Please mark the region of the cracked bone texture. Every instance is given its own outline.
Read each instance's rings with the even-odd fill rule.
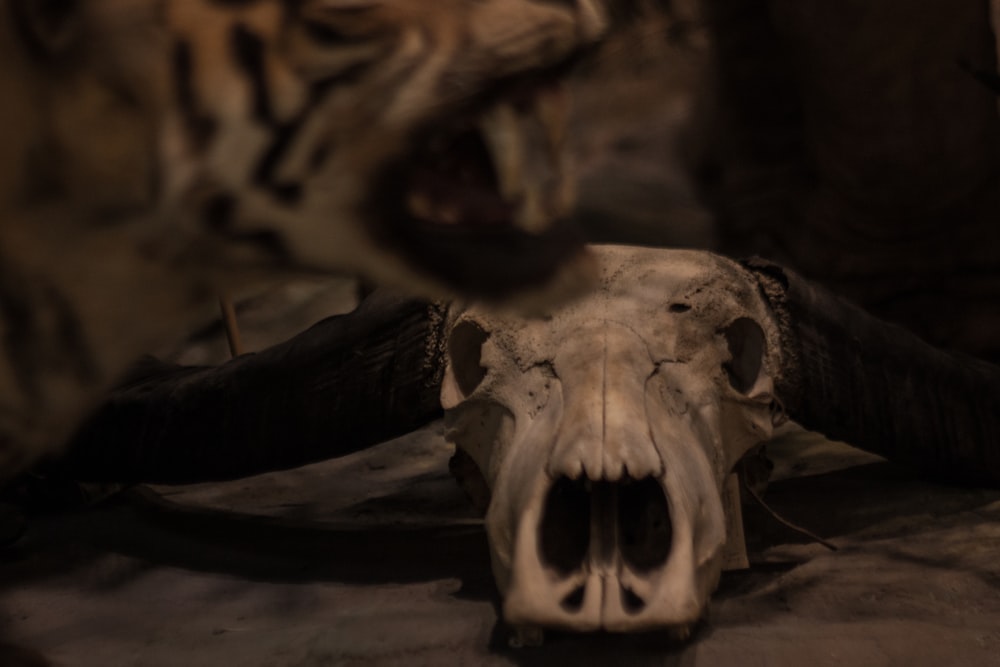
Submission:
[[[453,306],[449,315],[448,362],[441,395],[446,414],[446,437],[455,444],[459,482],[482,501],[483,489],[488,489],[486,519],[493,569],[502,596],[504,617],[513,626],[620,632],[685,629],[700,618],[719,577],[726,534],[721,488],[734,464],[750,449],[771,436],[775,417],[774,378],[780,366],[776,327],[752,277],[736,263],[710,253],[599,245],[600,285],[592,294],[546,316],[533,317],[470,306]]]

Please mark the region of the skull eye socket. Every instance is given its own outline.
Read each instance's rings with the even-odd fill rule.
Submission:
[[[482,357],[482,346],[489,337],[489,333],[475,322],[467,320],[459,323],[454,327],[449,340],[448,349],[451,373],[460,392],[463,396],[467,396],[475,390],[486,376],[487,370],[481,363]]]
[[[763,330],[753,319],[742,317],[735,320],[722,331],[727,343],[730,354],[730,360],[723,364],[731,385],[738,392],[746,394],[755,386],[762,369],[766,342]]]

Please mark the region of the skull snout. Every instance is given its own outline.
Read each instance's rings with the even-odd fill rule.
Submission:
[[[570,480],[567,476],[554,481],[546,496],[538,529],[538,559],[542,567],[567,580],[579,580],[584,573],[595,572],[618,579],[619,608],[628,615],[640,612],[648,604],[641,591],[627,585],[628,577],[619,576],[623,571],[643,573],[664,565],[669,555],[672,542],[672,527],[667,499],[660,483],[651,477],[636,481],[627,477],[617,481]],[[585,579],[558,601],[561,608],[569,614],[579,613],[584,607],[588,592]],[[604,590],[590,594],[606,594]]]
[[[670,491],[678,472],[668,469],[652,438],[646,406],[647,381],[653,364],[644,342],[625,325],[604,321],[563,344],[554,362],[562,392],[562,414],[544,472],[532,485],[529,503],[516,524],[510,582],[505,601],[505,617],[513,624],[563,627],[578,631],[630,631],[686,625],[698,619],[705,598],[696,583],[697,559],[694,555],[693,517],[698,511],[682,498],[676,503]]]
[[[506,619],[515,625],[569,628],[575,631],[603,630],[625,632],[686,625],[696,621],[702,610],[698,592],[684,583],[692,579],[676,576],[677,570],[693,572],[688,523],[681,516],[679,525],[663,478],[651,477],[636,479],[626,476],[614,481],[562,476],[555,479],[547,478],[548,487],[538,503],[525,512],[517,530],[510,586],[503,605]]]

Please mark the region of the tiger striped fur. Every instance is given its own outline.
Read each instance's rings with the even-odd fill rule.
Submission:
[[[577,281],[589,265],[582,246],[555,215],[530,231],[500,220],[484,226],[433,224],[411,218],[403,204],[413,163],[423,160],[429,139],[470,123],[498,100],[513,99],[522,105],[602,35],[606,15],[596,0],[2,0],[0,11],[0,261],[0,481],[58,448],[82,414],[133,358],[184,333],[192,315],[234,281],[298,273],[350,272],[426,294],[473,293],[500,298],[509,292],[532,289],[552,295]]]

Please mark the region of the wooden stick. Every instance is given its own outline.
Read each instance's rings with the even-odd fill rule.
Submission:
[[[228,294],[224,294],[219,297],[219,303],[231,355],[232,359],[240,356],[243,352],[243,348],[237,319],[234,305],[231,298]]]

